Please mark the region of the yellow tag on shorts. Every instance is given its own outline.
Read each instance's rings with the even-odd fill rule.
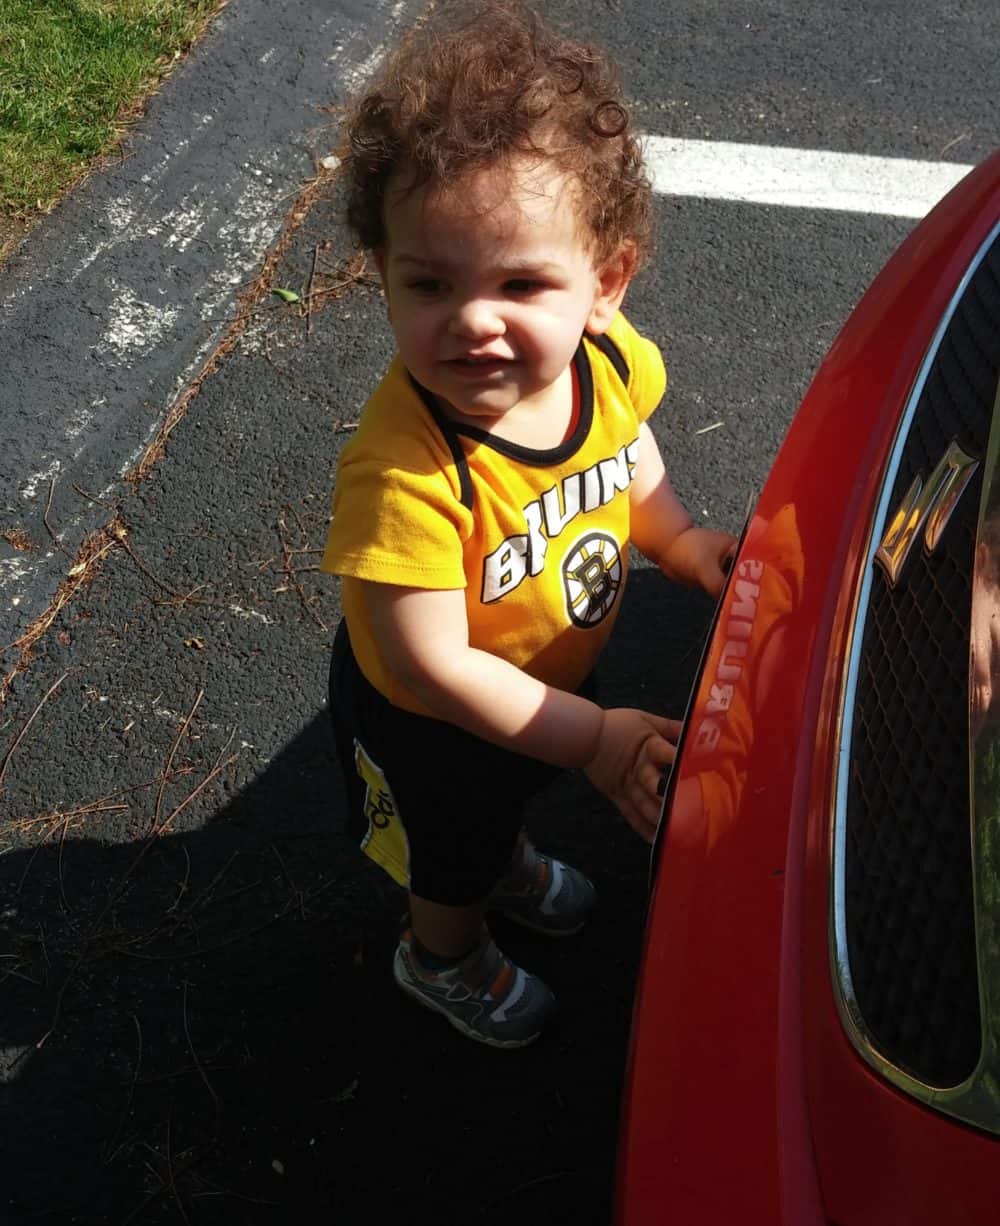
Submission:
[[[409,845],[390,787],[381,769],[372,761],[359,741],[355,738],[355,763],[357,771],[365,785],[364,813],[369,825],[361,843],[361,849],[402,887],[407,888],[409,884]]]

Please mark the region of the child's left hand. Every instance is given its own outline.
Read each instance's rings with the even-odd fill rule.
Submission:
[[[599,738],[593,755],[583,768],[592,784],[613,802],[631,826],[647,842],[653,842],[661,807],[658,785],[665,767],[673,762],[682,726],[680,722],[637,709],[618,708],[603,710]]]
[[[689,585],[702,587],[708,594],[717,599],[724,588],[727,572],[723,564],[734,555],[737,542],[735,537],[730,534],[693,526],[678,534],[660,560],[660,570],[669,578]]]

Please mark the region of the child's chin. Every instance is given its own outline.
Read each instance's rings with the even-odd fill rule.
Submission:
[[[461,413],[470,418],[494,419],[507,413],[512,406],[511,398],[491,397],[455,397],[450,401]]]

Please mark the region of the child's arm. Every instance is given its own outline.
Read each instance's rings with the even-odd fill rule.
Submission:
[[[436,716],[491,742],[557,766],[584,768],[594,785],[613,801],[626,819],[647,841],[652,838],[661,805],[656,793],[663,767],[674,759],[674,744],[681,728],[678,722],[633,709],[604,710],[588,700],[542,683],[501,658],[470,646],[463,590],[433,591],[366,582],[363,589],[370,627],[385,660],[399,680]]]
[[[639,551],[655,563],[667,577],[687,584],[700,586],[715,598],[720,595],[725,583],[724,561],[735,550],[735,538],[729,534],[695,526],[671,486],[655,439],[648,425],[644,422],[640,428],[639,456],[630,493],[631,526],[630,539]]]

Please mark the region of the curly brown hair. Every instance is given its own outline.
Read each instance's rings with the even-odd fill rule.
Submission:
[[[513,162],[526,156],[548,159],[576,182],[579,214],[595,259],[602,260],[630,244],[638,266],[649,250],[651,189],[620,88],[617,68],[604,52],[558,33],[517,0],[487,0],[482,4],[448,3],[403,39],[369,90],[348,110],[338,151],[346,178],[348,222],[364,248],[377,249],[385,243],[385,197],[389,181],[400,171],[405,175],[404,189],[453,187],[465,174],[485,169],[509,170]]]

